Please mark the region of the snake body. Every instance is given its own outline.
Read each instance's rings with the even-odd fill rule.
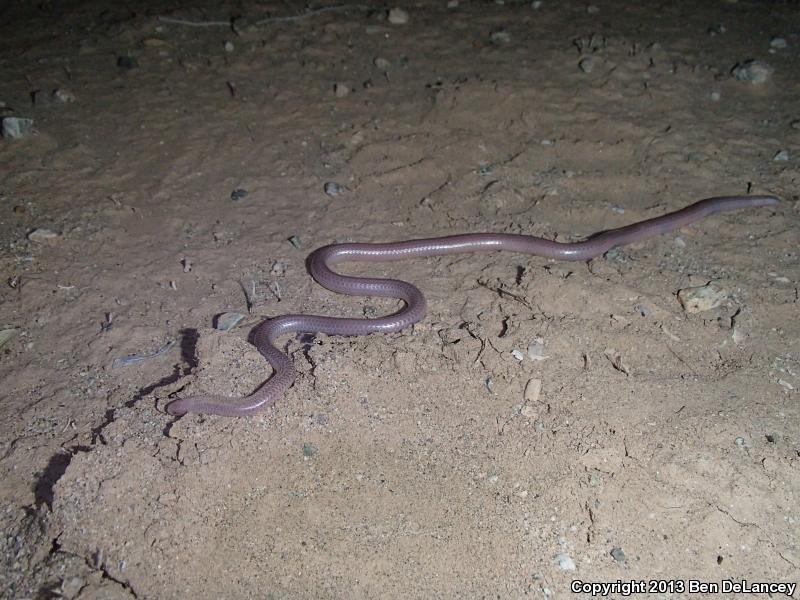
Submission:
[[[426,300],[421,291],[410,283],[399,280],[344,276],[333,271],[330,266],[345,262],[385,262],[460,253],[507,251],[566,261],[585,261],[603,254],[614,247],[636,242],[678,229],[716,212],[777,205],[779,201],[775,196],[758,195],[709,198],[667,214],[596,234],[583,241],[572,243],[563,243],[526,235],[483,233],[448,236],[388,243],[341,243],[318,248],[309,257],[309,272],[316,281],[329,290],[349,295],[390,297],[405,301],[405,307],[392,315],[373,319],[346,318],[300,314],[289,314],[265,320],[255,331],[254,344],[274,369],[274,375],[253,394],[238,399],[209,395],[194,396],[173,401],[166,408],[170,414],[202,413],[226,416],[251,416],[274,404],[295,381],[296,371],[290,358],[275,346],[276,339],[284,335],[296,332],[349,336],[396,332],[410,326],[423,318],[426,311]]]

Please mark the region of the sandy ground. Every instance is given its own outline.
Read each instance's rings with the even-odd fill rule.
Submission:
[[[384,10],[332,11],[290,21],[257,21],[303,11],[289,2],[130,5],[90,2],[14,3],[0,18],[1,114],[34,119],[34,131],[21,139],[0,139],[0,325],[11,339],[2,346],[0,415],[2,560],[0,596],[8,598],[569,598],[571,581],[679,580],[647,597],[680,597],[680,581],[797,582],[800,577],[800,348],[798,160],[800,156],[800,12],[792,2],[559,3],[463,1],[451,9],[442,1],[406,4],[407,24],[390,23]],[[246,395],[268,378],[270,369],[246,338],[262,319],[288,312],[367,316],[390,313],[397,302],[334,295],[311,281],[304,264],[310,250],[338,240],[384,241],[477,231],[524,232],[564,241],[665,213],[707,196],[773,192],[784,200],[778,207],[716,215],[695,226],[579,264],[511,254],[456,256],[389,265],[353,266],[349,272],[402,277],[418,284],[429,298],[429,315],[411,330],[388,336],[286,340],[301,376],[281,402],[252,419],[166,415],[165,403],[193,392]],[[689,315],[677,301],[678,290],[711,282],[726,290],[719,307]],[[730,70],[750,58],[771,67],[764,83],[738,81]],[[159,14],[187,20],[236,20],[236,30],[159,22]],[[157,358],[114,369],[114,358],[154,352],[172,340],[175,345]],[[226,334],[213,328],[213,317],[228,310],[248,316]],[[343,185],[343,194],[325,195],[325,182]]]

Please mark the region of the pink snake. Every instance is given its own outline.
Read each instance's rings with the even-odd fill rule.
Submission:
[[[296,371],[290,358],[273,344],[280,336],[295,332],[315,333],[322,332],[330,335],[353,336],[399,331],[421,320],[426,313],[426,300],[420,290],[410,283],[399,280],[343,276],[333,271],[331,265],[346,262],[384,262],[460,253],[477,252],[508,251],[567,261],[585,261],[601,255],[614,247],[641,241],[688,225],[716,212],[777,205],[779,201],[777,197],[761,195],[708,198],[669,214],[599,233],[581,242],[562,243],[531,236],[508,234],[478,233],[387,243],[348,243],[329,245],[316,250],[309,256],[309,272],[316,281],[329,290],[349,295],[390,297],[403,300],[406,306],[392,315],[374,319],[345,318],[299,314],[290,314],[268,319],[257,328],[253,343],[274,369],[274,375],[251,395],[238,399],[209,395],[201,395],[175,400],[165,407],[170,414],[178,416],[191,412],[229,416],[251,416],[274,404],[295,381]]]

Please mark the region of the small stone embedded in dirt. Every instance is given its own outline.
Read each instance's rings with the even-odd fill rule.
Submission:
[[[342,83],[336,83],[334,86],[334,93],[337,98],[343,98],[350,94],[351,91],[350,86]]]
[[[335,197],[340,195],[345,192],[345,188],[338,183],[334,182],[328,182],[324,184],[324,193],[331,197]]]
[[[773,161],[778,162],[784,162],[789,161],[790,155],[788,150],[779,150],[773,157]]]
[[[299,249],[301,246],[301,241],[298,235],[292,235],[286,240],[290,242],[294,247]]]
[[[527,352],[530,359],[534,361],[540,361],[545,360],[549,358],[549,356],[544,355],[544,339],[538,336],[534,338],[534,339],[528,347]]]
[[[710,310],[719,306],[729,297],[729,293],[727,289],[711,281],[708,285],[686,288],[679,290],[677,295],[679,301],[685,312],[693,314]]]
[[[134,69],[139,67],[138,60],[134,57],[126,55],[118,57],[117,61],[117,65],[120,69],[125,70],[129,70]]]
[[[612,348],[607,348],[604,352],[604,354],[609,360],[614,368],[619,371],[626,375],[630,375],[630,370],[623,360],[620,352]]]
[[[2,120],[2,138],[16,139],[23,138],[31,133],[33,129],[33,119],[14,117],[4,117]]]
[[[618,562],[625,562],[626,558],[624,551],[620,547],[616,547],[611,550],[610,555]]]
[[[736,437],[738,438],[735,438],[734,442],[738,447],[746,449],[750,449],[751,445],[745,438],[741,437]]]
[[[501,28],[492,32],[490,35],[490,42],[497,44],[503,44],[510,43],[511,39],[510,34],[506,30]]]
[[[542,380],[533,378],[528,380],[525,387],[523,397],[526,402],[533,403],[538,401],[540,396],[542,385]]]
[[[222,331],[228,331],[232,329],[242,321],[246,317],[243,314],[235,312],[227,312],[219,314],[215,317],[214,324],[215,329]]]
[[[770,47],[774,49],[786,49],[788,46],[786,39],[782,37],[773,37],[770,41]]]
[[[374,66],[381,71],[386,72],[391,65],[390,61],[384,58],[380,57],[376,57],[373,61]]]
[[[38,228],[30,232],[27,236],[30,241],[38,243],[45,243],[54,241],[60,238],[62,236],[60,234],[54,231],[48,229]]]
[[[303,454],[305,458],[309,458],[313,456],[318,453],[318,448],[314,445],[310,443],[304,443],[303,448]]]
[[[230,41],[225,41],[223,47],[226,53],[232,53],[235,49],[235,48],[234,44]]]
[[[586,8],[588,14],[598,14],[600,11],[599,7],[595,5],[590,5]]]
[[[514,348],[511,352],[512,357],[521,362],[524,358],[524,354],[518,349]]]
[[[448,9],[454,9],[459,7],[459,0],[448,0],[447,5],[446,5]]]
[[[593,70],[595,65],[595,61],[594,57],[586,57],[580,60],[578,64],[580,70],[584,73],[588,74]]]
[[[409,14],[405,10],[401,8],[396,7],[390,9],[388,15],[388,21],[393,24],[400,25],[408,23],[409,19]]]
[[[270,272],[270,274],[274,276],[281,277],[285,275],[287,268],[286,262],[282,261],[275,261],[272,265]]]
[[[52,93],[53,98],[57,101],[63,103],[71,103],[75,101],[75,96],[70,92],[66,90],[58,88],[60,89],[55,89]]]
[[[731,72],[734,77],[739,81],[751,82],[754,85],[764,84],[772,75],[774,71],[773,67],[763,61],[753,60],[748,60],[734,66]]]
[[[237,188],[232,191],[230,195],[231,200],[238,201],[244,199],[248,194],[247,190],[241,188]]]
[[[37,90],[30,93],[30,95],[32,104],[37,107],[41,107],[51,105],[53,100],[52,94],[49,93],[44,90]]]
[[[721,97],[721,96],[720,92],[716,91],[712,91],[709,96],[711,100],[711,101],[716,102],[720,101]]]
[[[573,560],[569,555],[565,554],[558,554],[555,558],[555,562],[560,569],[566,571],[576,571],[576,566]]]
[[[7,343],[17,335],[20,329],[14,328],[9,328],[7,329],[0,330],[0,347],[4,346]]]
[[[534,0],[531,5],[531,9],[537,10],[541,8],[543,4],[542,0]]]

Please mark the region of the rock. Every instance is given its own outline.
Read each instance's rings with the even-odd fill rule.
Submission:
[[[447,5],[446,5],[448,9],[454,9],[459,7],[459,0],[448,0]]]
[[[301,246],[301,241],[298,235],[293,235],[288,238],[288,240],[294,247],[299,249]]]
[[[53,241],[58,239],[62,236],[58,233],[49,229],[37,228],[30,232],[27,237],[30,241],[38,243],[45,243]]]
[[[555,558],[555,562],[560,569],[566,571],[576,571],[576,566],[573,560],[569,555],[565,554],[558,554]]]
[[[401,8],[396,7],[389,10],[388,17],[388,21],[393,24],[398,25],[402,25],[408,23],[409,19],[409,15],[405,10]]]
[[[231,200],[238,201],[244,199],[248,194],[247,190],[241,188],[237,188],[232,191],[230,195]]]
[[[59,88],[54,90],[52,94],[53,98],[57,101],[63,103],[71,103],[75,101],[75,96],[71,92]]]
[[[584,58],[579,61],[578,65],[580,70],[586,74],[590,73],[593,69],[595,65],[595,61],[594,57],[589,56]]]
[[[543,4],[542,0],[534,0],[531,5],[531,9],[537,10],[541,8]]]
[[[598,14],[600,11],[599,7],[595,5],[590,5],[586,8],[588,14]]]
[[[4,117],[2,120],[2,138],[17,139],[30,135],[33,129],[33,119],[14,117]]]
[[[616,547],[611,550],[610,555],[618,562],[625,562],[626,557],[622,549],[618,547]]]
[[[729,296],[728,290],[715,283],[712,282],[707,285],[687,288],[679,290],[677,295],[679,301],[685,312],[690,313],[697,313],[707,311],[720,306]]]
[[[53,99],[52,94],[47,92],[44,90],[36,90],[30,94],[32,104],[37,107],[41,107],[51,105]]]
[[[514,348],[511,352],[512,357],[521,362],[524,358],[524,354],[518,349]]]
[[[612,348],[607,348],[604,352],[604,354],[609,360],[614,368],[619,371],[623,373],[627,376],[630,375],[630,370],[623,360],[620,353],[616,350]]]
[[[287,268],[286,262],[282,261],[275,261],[271,267],[270,274],[277,277],[282,277],[285,275]]]
[[[225,312],[216,316],[214,320],[214,328],[220,331],[228,331],[232,329],[242,321],[246,317],[243,314],[235,312]]]
[[[341,98],[345,97],[350,94],[351,90],[349,86],[345,84],[339,83],[334,84],[334,93],[337,98]]]
[[[536,336],[528,347],[527,353],[529,358],[534,361],[540,361],[548,359],[550,357],[543,354],[544,350],[544,342],[543,338]]]
[[[234,44],[230,41],[225,41],[223,47],[226,53],[232,53],[235,49],[235,48]]]
[[[501,28],[492,32],[490,35],[490,42],[497,44],[501,44],[510,43],[511,39],[510,34],[506,30]]]
[[[529,379],[525,387],[523,397],[526,402],[530,403],[534,403],[538,401],[541,393],[542,381],[539,379],[531,378],[533,379]]]
[[[310,443],[304,443],[303,448],[303,455],[306,459],[314,456],[314,455],[318,453],[318,448],[314,445]]]
[[[13,339],[18,333],[20,329],[14,328],[9,328],[7,329],[0,330],[0,347],[4,346],[7,343]]]
[[[712,101],[716,102],[720,101],[721,97],[721,96],[720,92],[716,91],[712,91],[709,96]]]
[[[324,184],[324,193],[331,197],[335,197],[342,194],[347,190],[343,186],[335,182],[328,182]]]
[[[386,59],[381,57],[376,57],[373,61],[373,65],[381,71],[386,72],[392,64]]]
[[[773,37],[770,41],[770,47],[774,49],[786,49],[788,46],[786,39],[782,37]]]
[[[754,85],[759,85],[763,84],[770,79],[774,71],[773,67],[762,61],[754,60],[748,60],[734,66],[731,72],[734,77],[739,81],[744,81],[752,83]]]
[[[789,161],[790,155],[788,150],[779,150],[773,157],[773,161],[780,162],[784,162]]]

